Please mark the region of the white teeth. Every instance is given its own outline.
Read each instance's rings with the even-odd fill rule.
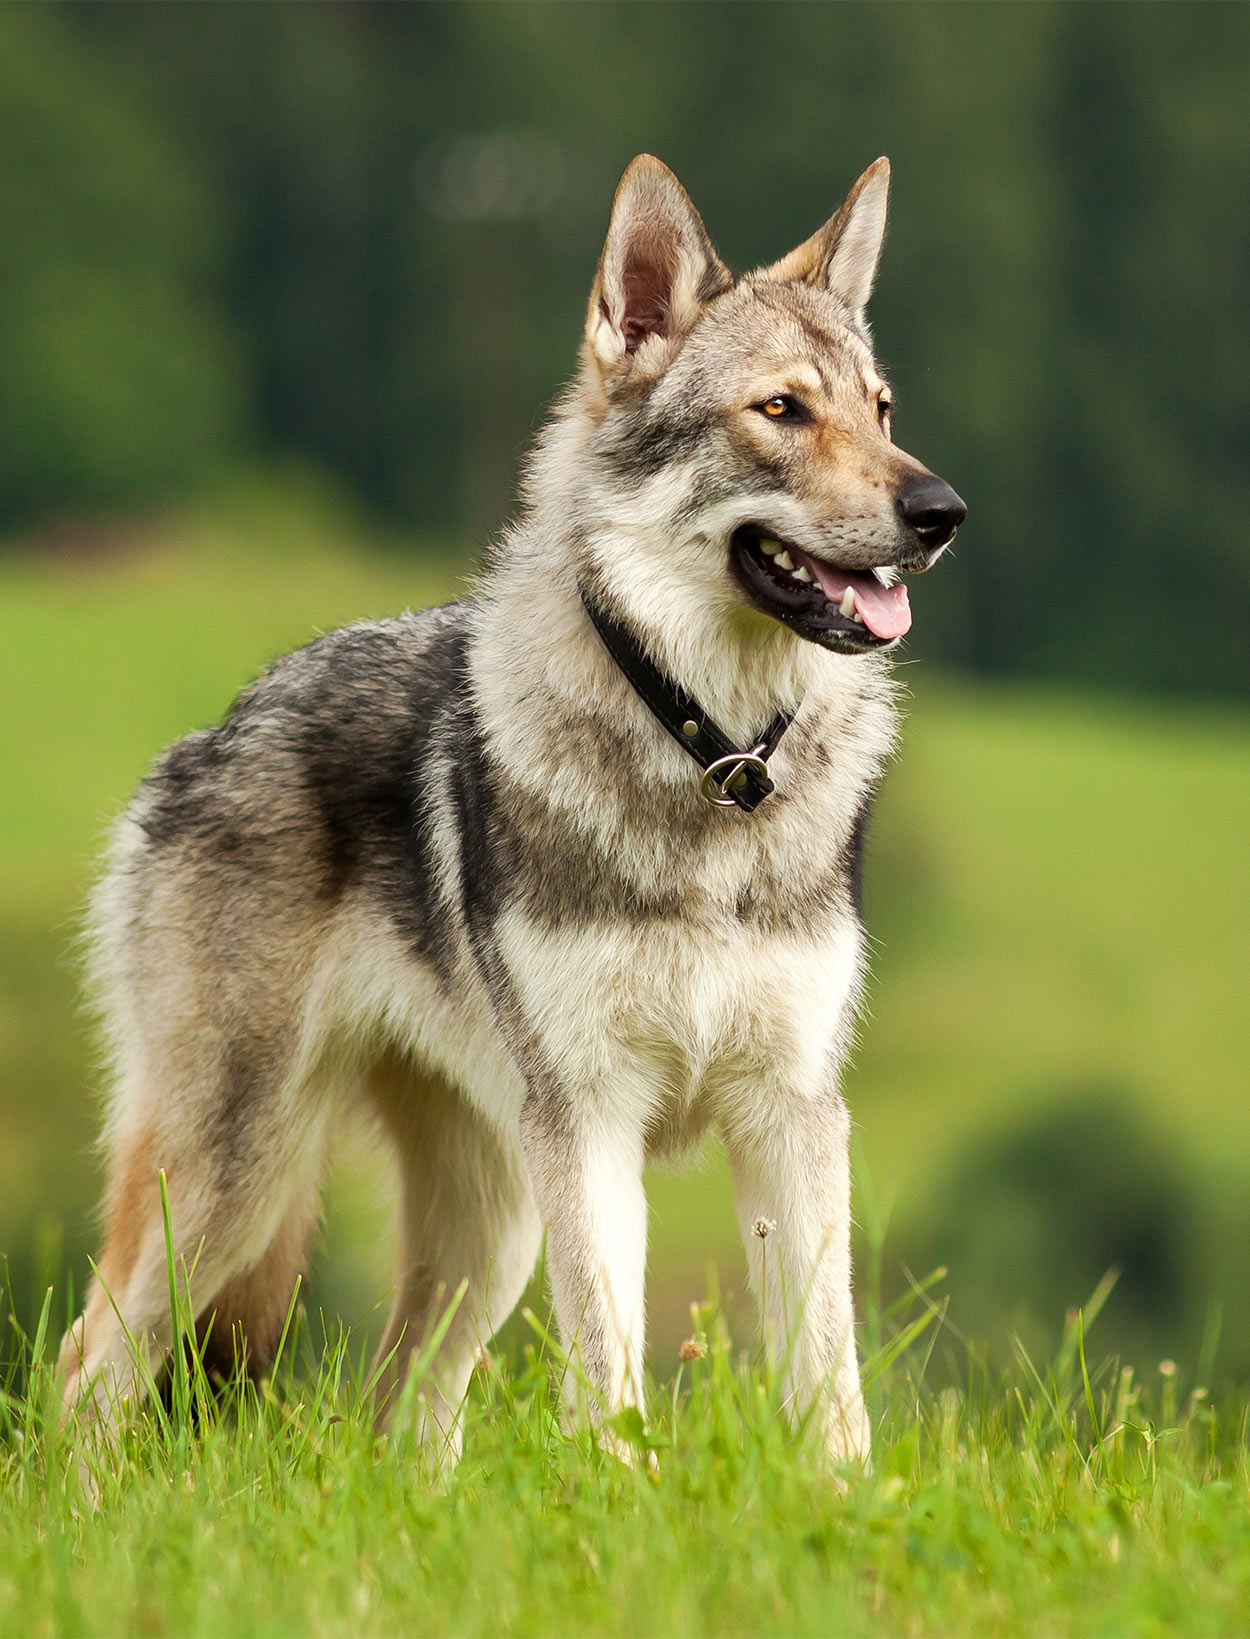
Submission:
[[[854,587],[848,586],[844,592],[839,604],[840,613],[845,617],[851,619],[858,619],[855,601]]]
[[[774,561],[777,566],[787,571],[792,571],[795,567],[791,558],[786,550],[782,549],[773,555]]]
[[[760,550],[770,557],[775,556],[783,551],[782,543],[772,538],[761,537],[759,543]]]
[[[810,572],[805,565],[801,565],[792,572],[794,578],[803,582],[811,582],[813,578]]]

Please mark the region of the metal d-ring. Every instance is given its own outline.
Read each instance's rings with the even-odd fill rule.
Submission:
[[[763,777],[767,772],[767,765],[760,753],[763,748],[761,744],[749,752],[734,753],[717,759],[707,767],[700,783],[700,795],[711,805],[722,807],[735,806],[735,800],[728,792],[729,785],[738,781],[740,775],[744,781],[747,768],[752,767]],[[714,796],[713,791],[720,793]]]

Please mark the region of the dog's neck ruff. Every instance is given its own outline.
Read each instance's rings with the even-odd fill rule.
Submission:
[[[691,696],[654,664],[630,628],[598,604],[579,581],[579,592],[589,617],[618,667],[663,728],[705,771],[698,787],[704,799],[714,806],[754,811],[776,788],[767,775],[767,762],[794,718],[795,710],[776,713],[757,742],[747,751],[735,745]]]

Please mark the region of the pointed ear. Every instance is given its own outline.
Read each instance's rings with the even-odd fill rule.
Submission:
[[[590,300],[585,334],[587,354],[605,381],[636,368],[649,372],[663,364],[672,342],[690,330],[706,300],[732,286],[732,277],[714,250],[700,216],[674,174],[655,157],[641,154],[629,165],[617,189],[610,224]]]
[[[803,282],[826,288],[845,302],[857,319],[861,320],[872,288],[885,231],[890,171],[888,158],[878,158],[860,177],[835,215],[809,239],[763,272],[765,277],[781,282]]]

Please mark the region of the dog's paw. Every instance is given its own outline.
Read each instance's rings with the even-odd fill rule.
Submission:
[[[824,1434],[824,1454],[827,1465],[832,1470],[836,1489],[844,1493],[848,1487],[848,1475],[866,1475],[872,1473],[871,1442],[871,1429],[862,1399],[851,1404],[830,1407],[826,1415]]]
[[[658,1457],[642,1415],[636,1407],[626,1407],[595,1431],[599,1448],[626,1466],[657,1477],[659,1473]]]

